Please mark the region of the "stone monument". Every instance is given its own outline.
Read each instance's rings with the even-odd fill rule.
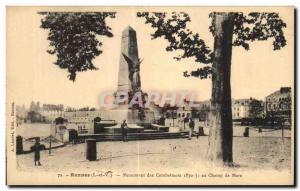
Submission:
[[[115,116],[117,122],[119,123],[126,119],[128,123],[137,124],[143,124],[147,123],[149,124],[153,122],[154,118],[154,113],[150,111],[145,107],[140,105],[136,107],[136,105],[132,106],[129,105],[133,95],[140,93],[142,100],[146,100],[146,94],[143,93],[141,89],[140,66],[142,60],[139,58],[137,41],[136,32],[132,27],[129,26],[124,29],[122,33],[121,46],[121,50],[119,67],[118,76],[118,83],[116,95],[119,92],[125,92],[128,96],[128,102],[121,103],[117,104],[120,106],[116,110],[118,116]]]
[[[137,44],[136,31],[132,28],[129,26],[127,27],[126,27],[122,33],[121,48],[120,62],[119,66],[118,85],[118,91],[125,91],[129,92],[132,91],[134,92],[141,91],[140,73],[139,75],[141,60],[139,59],[138,52],[138,48]]]

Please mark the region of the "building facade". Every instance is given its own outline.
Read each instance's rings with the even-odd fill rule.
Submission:
[[[239,119],[252,118],[258,118],[263,116],[263,110],[264,106],[263,101],[255,99],[250,97],[249,99],[240,99],[232,100],[232,118],[235,120]]]
[[[289,87],[281,87],[280,89],[272,93],[266,97],[265,104],[265,111],[267,116],[274,117],[286,117],[290,118],[291,114],[291,110],[292,106],[291,101],[291,88]]]
[[[61,104],[56,105],[52,104],[43,104],[41,108],[39,109],[38,113],[40,113],[43,117],[45,122],[53,122],[56,118],[61,117],[63,117],[64,113],[64,106]]]

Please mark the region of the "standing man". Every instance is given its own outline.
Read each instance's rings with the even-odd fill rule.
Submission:
[[[34,153],[34,157],[35,167],[36,165],[41,166],[40,159],[40,152],[41,146],[39,138],[36,138],[36,141],[34,145],[33,146]]]
[[[189,119],[187,115],[183,120],[183,127],[185,131],[185,124],[189,122]]]
[[[127,142],[127,135],[128,127],[125,119],[121,125],[122,135],[123,142]]]
[[[193,131],[195,126],[195,124],[192,118],[190,118],[189,123],[189,138],[187,139],[191,140]]]

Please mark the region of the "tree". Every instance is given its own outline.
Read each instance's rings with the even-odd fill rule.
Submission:
[[[36,111],[29,111],[27,114],[27,119],[30,120],[31,123],[42,122],[42,118],[41,114]]]
[[[59,124],[63,124],[68,121],[62,117],[59,117],[55,119],[54,122],[56,125]]]
[[[251,119],[262,118],[263,116],[264,107],[263,105],[263,101],[258,100],[251,98],[250,97],[249,110],[249,116]]]
[[[56,62],[54,64],[58,66],[62,69],[66,69],[69,74],[68,76],[70,80],[75,81],[77,72],[81,72],[89,70],[95,70],[99,69],[91,62],[95,57],[100,55],[102,52],[99,47],[103,44],[97,39],[97,35],[112,37],[113,35],[110,27],[106,25],[106,18],[115,18],[115,12],[40,12],[40,14],[44,16],[41,22],[41,28],[49,30],[48,37],[52,49],[47,51],[50,54],[56,54],[57,58]]]
[[[37,104],[36,105],[34,101],[31,101],[30,108],[29,106],[29,111],[36,111],[37,112],[38,111]]]
[[[165,51],[176,51],[180,50],[183,53],[173,58],[177,60],[194,57],[196,62],[208,65],[193,71],[183,73],[185,77],[193,76],[201,79],[212,78],[212,90],[210,116],[210,131],[209,136],[208,159],[217,164],[226,165],[233,165],[232,144],[232,136],[233,132],[232,125],[231,94],[231,86],[230,82],[232,49],[233,46],[242,46],[245,50],[249,50],[249,42],[273,39],[273,46],[274,50],[278,50],[286,45],[286,40],[284,36],[283,29],[287,26],[277,13],[265,13],[253,12],[246,14],[239,12],[210,12],[211,24],[209,28],[214,38],[214,48],[212,52],[198,33],[194,33],[186,27],[191,20],[188,14],[183,12],[173,12],[169,14],[162,12],[138,12],[137,16],[145,19],[145,24],[149,24],[156,30],[151,35],[153,40],[160,37],[166,39],[169,43]]]

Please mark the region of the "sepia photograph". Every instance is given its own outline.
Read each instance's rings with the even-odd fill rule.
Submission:
[[[247,186],[295,186],[295,181],[295,67],[295,8],[291,6],[243,6],[222,7],[200,6],[71,6],[6,6],[6,177],[7,185],[42,185],[149,186]]]

